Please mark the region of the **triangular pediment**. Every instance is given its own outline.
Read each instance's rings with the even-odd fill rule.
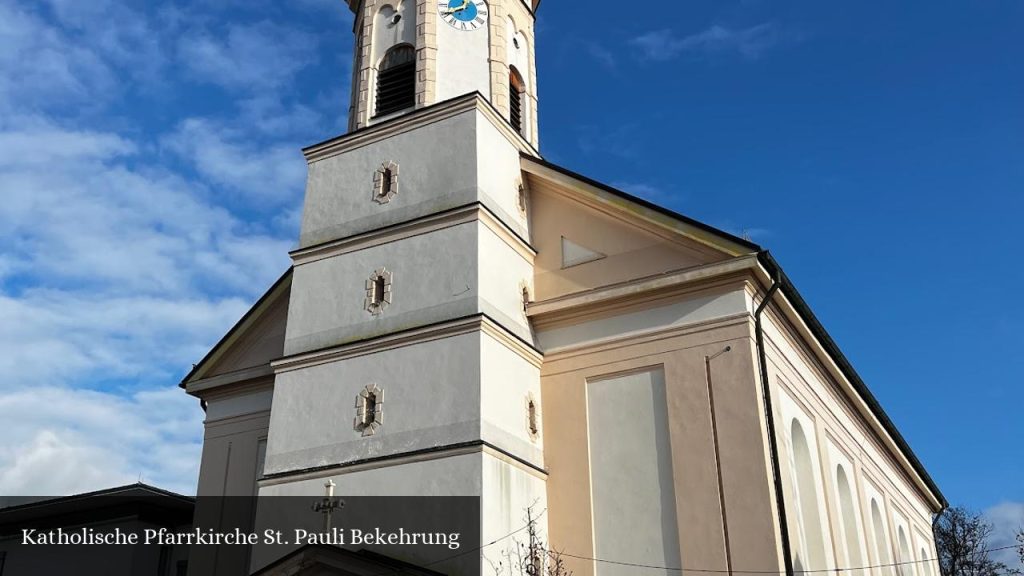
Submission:
[[[536,250],[534,298],[539,301],[665,273],[722,261],[759,251],[758,246],[680,215],[675,214],[613,189],[536,159],[524,157],[523,163],[530,189],[531,241]]]
[[[260,367],[269,367],[270,362],[283,357],[285,334],[292,275],[290,269],[273,285],[192,370],[183,381],[184,385],[198,380]]]

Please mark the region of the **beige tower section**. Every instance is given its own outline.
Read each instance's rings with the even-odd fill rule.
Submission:
[[[538,148],[537,79],[535,59],[534,12],[536,2],[520,0],[489,0],[480,3],[487,7],[486,24],[469,31],[450,26],[439,14],[440,0],[351,0],[349,4],[355,15],[354,29],[355,39],[351,105],[349,111],[349,131],[355,131],[431,105],[477,91],[507,120],[512,120],[510,101],[513,88],[519,92],[521,115],[518,132],[534,149]],[[410,45],[415,51],[415,97],[413,105],[405,109],[380,115],[376,106],[381,66],[388,51],[400,45]]]

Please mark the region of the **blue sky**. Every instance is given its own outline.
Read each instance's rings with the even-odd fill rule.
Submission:
[[[1023,314],[1018,294],[1024,278],[1014,250],[1024,209],[1024,4],[1014,0],[978,2],[693,2],[631,5],[605,0],[544,0],[537,25],[542,153],[551,160],[770,247],[953,502],[984,511],[1005,530],[1024,523]],[[9,438],[0,448],[0,492],[72,492],[142,478],[174,490],[194,490],[202,413],[174,384],[287,266],[287,250],[295,245],[305,169],[299,148],[344,132],[351,61],[351,17],[341,0],[154,2],[101,0],[0,0],[0,347],[0,414]]]

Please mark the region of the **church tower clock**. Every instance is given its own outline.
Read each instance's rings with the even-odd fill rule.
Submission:
[[[478,91],[535,149],[538,145],[536,71],[534,59],[534,0],[349,0],[355,15],[355,44],[349,128],[356,131],[404,113]]]

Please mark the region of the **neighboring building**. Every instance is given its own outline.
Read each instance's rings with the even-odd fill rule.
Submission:
[[[716,571],[827,570],[902,562],[901,566],[865,569],[862,576],[936,576],[930,518],[947,504],[920,462],[772,257],[759,246],[551,164],[538,151],[533,0],[353,1],[356,43],[349,133],[305,149],[309,172],[299,243],[290,269],[181,383],[188,393],[203,399],[207,417],[198,495],[318,495],[330,479],[347,495],[474,495],[482,497],[483,543],[521,527],[525,507],[538,502],[546,535],[578,576],[633,573],[629,567],[579,558]]]
[[[40,499],[30,498],[9,498],[0,509],[0,576],[34,576],[56,574],[123,576],[183,576],[187,573],[188,547],[180,545],[27,545],[22,543],[22,529],[33,529],[44,532],[60,529],[68,533],[85,530],[105,534],[117,529],[126,534],[143,534],[145,530],[165,528],[171,532],[185,532],[192,528],[195,499],[139,483],[65,497]]]

